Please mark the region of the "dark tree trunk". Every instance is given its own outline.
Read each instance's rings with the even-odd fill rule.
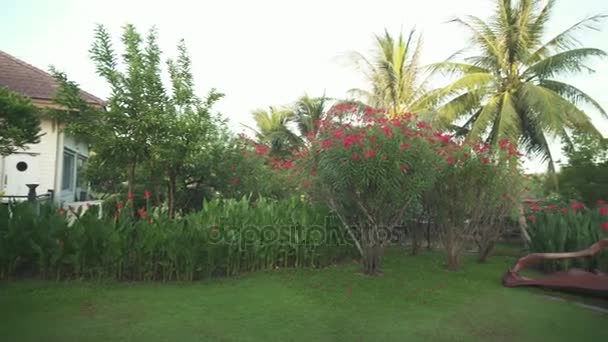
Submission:
[[[380,273],[380,266],[381,260],[384,250],[384,246],[382,242],[378,240],[377,235],[378,230],[377,227],[373,227],[362,234],[361,238],[362,256],[362,272],[367,275],[376,275]]]
[[[412,244],[411,255],[415,256],[419,254],[420,247],[420,243],[419,232],[421,225],[419,222],[415,222],[412,226],[410,230],[412,234]]]
[[[431,244],[431,222],[430,217],[427,221],[426,232],[426,238],[427,246],[427,250],[430,251],[432,247]]]
[[[492,241],[484,245],[482,244],[480,245],[478,261],[482,263],[487,261],[493,250],[495,245],[496,244]]]

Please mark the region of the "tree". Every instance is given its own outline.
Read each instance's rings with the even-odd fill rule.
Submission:
[[[296,101],[293,107],[293,114],[290,120],[296,124],[301,137],[310,140],[317,136],[319,128],[319,124],[324,118],[326,114],[326,109],[327,99],[325,96],[319,97],[310,97],[307,94]]]
[[[169,60],[168,65],[172,88],[172,95],[163,106],[164,111],[159,113],[161,129],[157,131],[156,139],[151,146],[151,152],[154,165],[166,170],[167,184],[168,208],[170,217],[175,216],[177,184],[178,177],[188,178],[184,171],[187,164],[199,161],[200,165],[205,163],[200,159],[209,154],[212,149],[219,146],[213,142],[226,138],[221,130],[222,120],[212,115],[211,110],[213,105],[224,96],[213,88],[204,100],[200,100],[195,94],[193,78],[190,68],[191,62],[183,39],[178,46],[179,54],[176,61]],[[159,94],[163,93],[161,79],[157,79]],[[152,75],[160,75],[157,71]]]
[[[270,147],[272,155],[279,157],[285,156],[291,153],[292,148],[302,145],[302,139],[289,128],[289,123],[292,119],[294,115],[293,111],[286,107],[274,107],[270,106],[268,111],[261,109],[256,110],[252,113],[257,129],[250,128],[255,132],[257,143]]]
[[[413,113],[427,110],[429,106],[429,99],[426,95],[426,81],[422,79],[422,71],[420,63],[420,55],[422,47],[422,39],[413,28],[405,39],[401,32],[396,40],[387,31],[382,35],[375,35],[376,46],[375,56],[370,59],[359,53],[354,53],[353,57],[357,65],[363,72],[372,89],[367,90],[361,89],[352,89],[350,93],[373,107],[386,108],[389,115],[396,115],[407,112]]]
[[[96,65],[98,74],[108,82],[111,92],[106,111],[101,111],[91,107],[78,97],[78,85],[68,80],[64,74],[53,72],[59,84],[57,101],[78,114],[68,124],[67,129],[77,134],[88,136],[93,144],[95,163],[99,167],[96,182],[109,190],[115,189],[116,182],[103,181],[105,176],[126,174],[129,193],[134,193],[137,178],[135,172],[143,172],[146,184],[152,184],[159,202],[162,185],[166,185],[167,205],[169,216],[174,217],[176,210],[176,194],[179,188],[178,181],[182,181],[183,190],[193,183],[187,171],[212,168],[208,163],[213,150],[224,146],[221,142],[226,133],[225,121],[219,116],[211,113],[212,107],[223,95],[212,89],[203,100],[195,95],[193,78],[190,68],[191,63],[184,41],[178,44],[178,59],[168,61],[171,90],[166,90],[161,78],[161,52],[157,43],[157,32],[153,27],[144,40],[132,25],[125,26],[122,38],[126,51],[122,58],[125,71],[120,70],[117,56],[113,49],[109,35],[104,27],[100,25],[95,29],[96,37],[91,52],[92,58]],[[108,165],[125,172],[109,172]]]
[[[26,148],[26,144],[34,144],[39,142],[40,122],[40,114],[37,108],[33,105],[29,99],[14,92],[5,87],[0,87],[0,155],[7,155],[13,153],[17,149],[22,149]]]
[[[559,191],[561,195],[567,199],[579,199],[591,206],[599,200],[604,200],[608,199],[608,141],[605,139],[599,139],[583,132],[574,132],[572,139],[572,146],[566,145],[564,148],[564,153],[568,159],[568,163],[563,166],[558,175],[558,178],[560,186]]]
[[[460,124],[455,129],[458,134],[466,135],[471,142],[483,138],[494,147],[504,137],[523,145],[530,152],[538,153],[544,161],[548,161],[550,170],[554,170],[554,164],[548,142],[550,137],[560,137],[569,144],[569,131],[576,129],[598,134],[589,117],[577,106],[584,103],[589,104],[598,110],[604,117],[608,117],[600,104],[581,90],[555,78],[569,73],[594,72],[585,62],[592,57],[605,57],[606,53],[600,49],[582,47],[575,34],[585,30],[598,30],[598,25],[607,15],[596,15],[581,20],[546,42],[542,40],[556,0],[550,0],[546,2],[538,0],[522,0],[515,2],[508,0],[496,0],[496,7],[493,15],[487,22],[473,15],[452,20],[471,32],[471,44],[479,54],[465,58],[463,62],[451,60],[434,65],[433,70],[461,76],[457,80],[431,93],[433,97],[447,99],[438,109],[437,120],[445,125]]]

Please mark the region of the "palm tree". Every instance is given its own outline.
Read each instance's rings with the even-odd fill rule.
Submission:
[[[407,112],[418,112],[426,110],[429,104],[425,95],[425,87],[426,81],[422,79],[420,60],[420,55],[422,47],[422,38],[412,28],[406,40],[401,32],[396,40],[385,30],[384,35],[376,35],[375,56],[370,60],[360,53],[355,52],[352,56],[356,64],[363,72],[371,86],[370,90],[360,89],[353,89],[349,91],[350,94],[372,106],[384,108],[392,115]]]
[[[297,100],[293,107],[293,114],[291,117],[291,121],[295,123],[297,127],[301,137],[308,139],[316,136],[318,132],[318,122],[323,119],[326,113],[326,105],[328,100],[325,96],[319,97],[310,97],[306,95]]]
[[[570,73],[593,72],[591,68],[583,63],[592,57],[605,57],[606,53],[600,49],[582,47],[574,35],[583,30],[598,30],[598,24],[607,16],[597,15],[583,19],[546,42],[542,40],[556,0],[550,0],[543,5],[544,1],[536,0],[522,0],[515,2],[508,0],[497,0],[495,12],[487,22],[473,15],[452,20],[471,32],[472,45],[478,53],[459,62],[450,60],[433,66],[433,69],[459,75],[458,79],[445,87],[432,92],[433,96],[447,100],[437,110],[437,121],[447,124],[461,123],[455,130],[472,140],[483,139],[493,145],[503,138],[509,138],[518,142],[530,152],[534,152],[545,161],[549,161],[549,169],[554,172],[554,163],[548,144],[549,137],[560,138],[569,144],[569,132],[578,129],[595,134],[599,134],[587,114],[578,108],[578,104],[589,104],[597,109],[604,117],[608,117],[600,104],[581,90],[554,77]]]
[[[294,133],[289,129],[288,124],[294,115],[293,111],[287,108],[278,108],[270,106],[268,111],[261,109],[256,110],[252,113],[257,129],[246,126],[255,132],[257,142],[261,144],[269,146],[271,154],[278,156],[284,156],[290,153],[291,149],[294,147],[300,146],[302,142],[301,138]]]

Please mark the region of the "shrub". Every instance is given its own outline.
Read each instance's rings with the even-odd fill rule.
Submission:
[[[482,262],[487,258],[505,226],[505,221],[512,213],[520,198],[522,180],[518,170],[517,153],[514,146],[507,140],[501,140],[499,149],[493,150],[488,145],[482,144],[473,145],[452,143],[444,150],[451,162],[442,168],[439,178],[429,194],[430,199],[427,203],[437,220],[439,235],[446,252],[448,268],[455,269],[459,267],[461,254],[467,241],[475,241],[479,248],[479,257]]]
[[[172,219],[165,212],[151,207],[133,208],[132,201],[120,202],[111,210],[113,214],[99,220],[97,210],[92,208],[84,213],[75,212],[73,219],[68,219],[68,213],[51,205],[42,205],[38,215],[29,203],[15,203],[0,208],[0,219],[8,224],[0,226],[0,277],[34,275],[46,278],[72,278],[132,280],[193,280],[213,276],[230,276],[244,272],[281,267],[320,267],[352,256],[354,249],[340,225],[330,216],[327,207],[312,206],[296,198],[279,201],[260,198],[253,204],[248,198],[206,201],[200,211]]]
[[[590,208],[579,202],[574,202],[563,206],[554,204],[540,205],[536,203],[531,203],[529,212],[527,216],[528,228],[531,240],[530,246],[531,252],[542,253],[551,253],[572,252],[584,249],[601,239],[608,237],[608,208],[602,200],[597,208]],[[581,267],[587,269],[595,269],[608,270],[608,254],[604,252],[593,258],[577,259],[545,260],[539,265],[543,271],[553,271],[564,270],[570,267]]]
[[[401,225],[413,208],[420,202],[422,193],[433,185],[438,165],[446,163],[445,158],[438,154],[444,143],[441,138],[435,136],[426,123],[416,122],[410,113],[388,120],[384,111],[350,104],[338,104],[332,109],[325,119],[317,123],[319,127],[318,135],[310,138],[311,143],[308,149],[300,152],[293,162],[289,160],[282,164],[312,197],[327,204],[347,228],[356,243],[362,258],[363,273],[376,274],[380,269],[380,261],[385,247],[390,241],[395,227]]]

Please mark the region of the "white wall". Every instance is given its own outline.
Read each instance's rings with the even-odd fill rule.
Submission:
[[[26,153],[34,155],[37,161],[39,175],[36,181],[39,185],[37,189],[38,194],[46,193],[50,189],[55,189],[56,154],[57,148],[57,138],[60,133],[56,123],[49,119],[41,119],[40,143],[36,144],[27,144],[27,148],[17,151],[17,153]],[[5,172],[3,162],[0,160],[0,171],[2,174],[2,187],[4,187],[4,180]]]

